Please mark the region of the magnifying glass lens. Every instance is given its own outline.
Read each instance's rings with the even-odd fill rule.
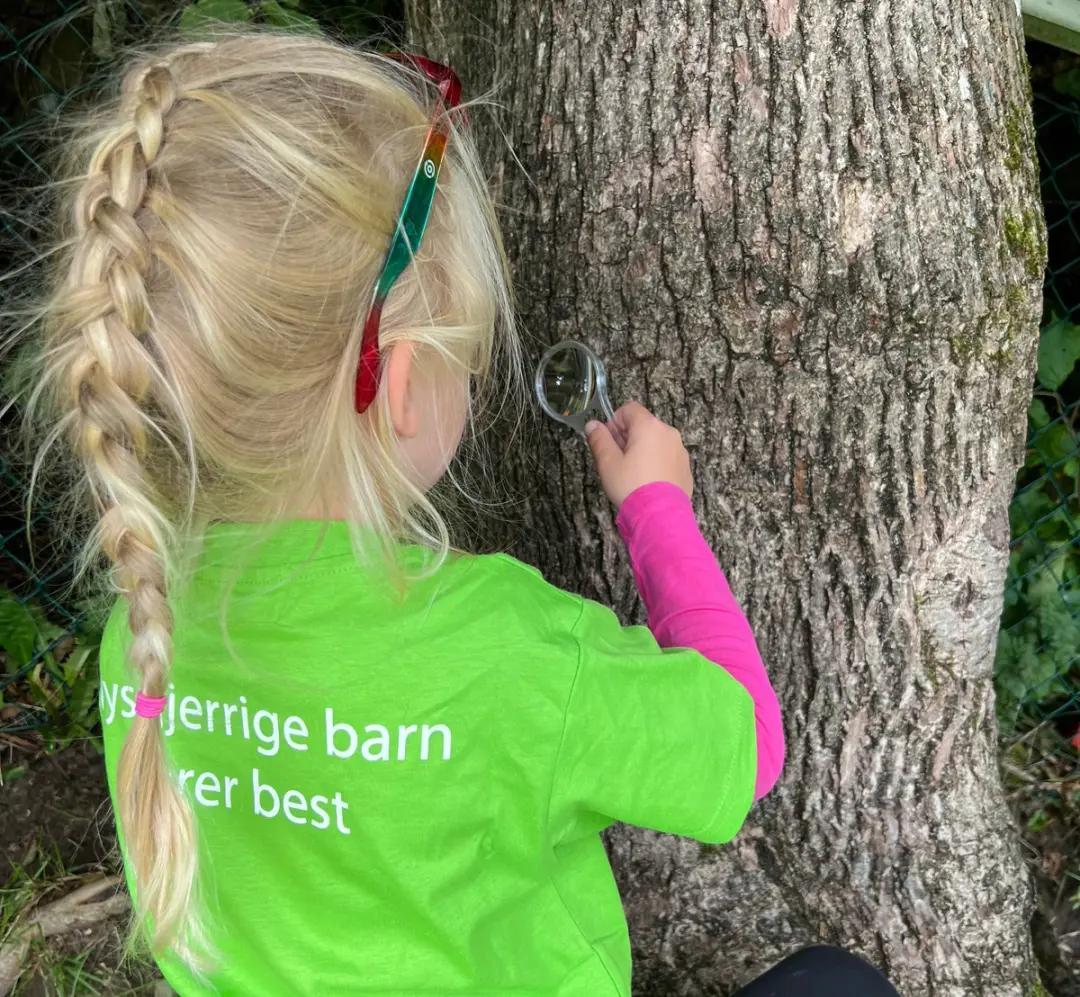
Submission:
[[[594,389],[594,370],[588,355],[581,349],[569,347],[553,353],[542,370],[542,386],[546,400],[551,409],[566,418],[581,414],[588,404]]]

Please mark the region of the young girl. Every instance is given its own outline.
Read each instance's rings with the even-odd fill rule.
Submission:
[[[93,513],[83,567],[105,554],[119,595],[101,646],[101,707],[107,768],[134,905],[166,978],[180,994],[559,994],[629,994],[630,954],[626,923],[599,832],[617,820],[713,842],[728,842],[781,772],[783,744],[778,706],[746,622],[694,521],[690,464],[677,432],[634,403],[619,411],[614,428],[593,423],[588,438],[648,612],[649,627],[623,627],[603,606],[557,589],[512,557],[453,553],[432,489],[442,478],[477,408],[505,393],[518,356],[503,245],[451,72],[421,59],[394,59],[307,36],[244,32],[145,53],[126,67],[118,97],[90,111],[72,146],[65,218],[29,409],[72,446]]]

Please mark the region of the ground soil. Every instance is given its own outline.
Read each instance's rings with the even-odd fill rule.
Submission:
[[[57,753],[46,753],[32,739],[18,746],[0,741],[0,774],[0,885],[17,880],[20,870],[47,870],[32,900],[8,892],[0,896],[2,902],[18,896],[22,905],[44,904],[78,887],[81,882],[119,872],[119,860],[101,756],[89,741],[78,742]],[[50,967],[64,961],[81,963],[82,968],[64,994],[153,995],[163,992],[157,973],[144,962],[122,960],[122,940],[127,924],[126,916],[117,916],[97,925],[35,944],[14,993],[23,997],[51,997],[60,993]]]
[[[43,835],[60,850],[66,867],[104,863],[115,850],[115,839],[109,807],[102,758],[89,742],[81,742],[55,754],[22,750],[9,752],[3,771],[4,820],[0,833],[0,881],[8,880],[14,864],[25,864],[29,854],[41,844]]]

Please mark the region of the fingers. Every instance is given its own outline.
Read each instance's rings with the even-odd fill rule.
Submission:
[[[585,427],[587,442],[598,468],[610,463],[614,459],[622,454],[622,450],[614,438],[611,431],[604,423],[597,421],[591,421]]]
[[[607,424],[594,420],[586,424],[585,431],[589,447],[594,457],[601,484],[616,508],[637,488],[653,482],[668,482],[676,485],[688,495],[692,495],[693,485],[689,456],[682,442],[679,431],[654,416],[642,405],[633,401],[621,407]]]
[[[630,401],[621,406],[614,414],[612,421],[620,442],[623,448],[629,445],[631,440],[646,427],[658,421],[646,407],[635,401]]]
[[[629,433],[635,425],[651,420],[655,418],[647,408],[637,401],[629,401],[620,407],[614,414],[614,420],[620,429],[625,433]]]
[[[614,417],[605,423],[621,451],[625,451],[627,444],[626,434]]]

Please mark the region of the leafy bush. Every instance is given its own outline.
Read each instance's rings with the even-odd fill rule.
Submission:
[[[15,722],[30,713],[34,727],[40,727],[49,747],[60,747],[75,739],[92,735],[98,723],[97,705],[99,632],[80,627],[74,633],[50,620],[37,602],[19,600],[10,590],[0,588],[0,684],[3,688],[3,706],[0,711],[5,724]]]
[[[1080,646],[1080,437],[1078,433],[1080,373],[1080,327],[1056,316],[1041,332],[1038,365],[1038,386],[1029,408],[1029,439],[1025,462],[1018,477],[1017,490],[1010,507],[1012,543],[1001,633],[998,644],[995,671],[1000,720],[1008,733],[1026,713],[1031,720],[1040,720],[1068,701]]]

